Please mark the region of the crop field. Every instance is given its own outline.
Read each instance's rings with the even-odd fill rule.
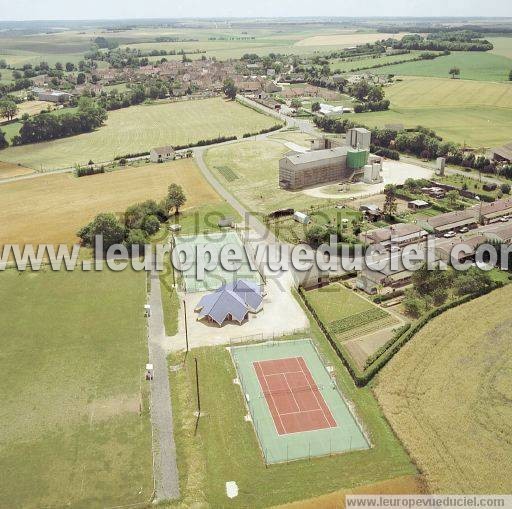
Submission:
[[[353,291],[346,288],[340,283],[333,283],[327,286],[317,289],[306,291],[306,299],[316,311],[317,315],[334,337],[339,340],[343,340],[353,336],[355,332],[360,333],[368,333],[393,324],[397,321],[388,312],[359,296]]]
[[[78,178],[70,174],[47,175],[0,185],[0,201],[3,205],[3,225],[0,235],[0,245],[6,243],[72,243],[76,241],[76,231],[100,212],[123,212],[127,206],[148,199],[160,200],[165,196],[169,185],[175,182],[183,187],[187,200],[184,210],[206,204],[214,205],[223,203],[221,199],[210,186],[206,183],[192,158],[159,164],[148,164],[138,167],[130,167],[108,173]]]
[[[183,369],[170,371],[171,393],[175,423],[175,439],[177,448],[182,504],[187,507],[207,505],[224,508],[227,504],[225,480],[236,480],[240,490],[237,497],[229,501],[229,507],[261,508],[322,495],[338,489],[354,487],[401,476],[415,475],[415,469],[383,418],[369,388],[356,389],[350,377],[323,336],[314,328],[313,333],[315,341],[322,355],[334,367],[339,388],[354,405],[358,416],[365,425],[372,442],[370,449],[308,460],[297,461],[282,465],[265,466],[252,423],[243,419],[247,412],[239,386],[233,383],[236,373],[229,352],[223,347],[196,348],[184,360],[182,354],[172,354],[169,360],[171,365],[182,365]],[[198,360],[200,379],[201,407],[206,417],[199,419],[198,432],[194,434],[196,419],[194,415],[195,405],[189,402],[196,400],[194,358]]]
[[[16,164],[0,162],[0,179],[14,177],[26,174],[33,173],[32,169],[17,165]]]
[[[504,56],[512,60],[512,37],[497,37],[495,38],[487,38],[493,44],[494,48],[491,52],[495,54]]]
[[[280,189],[278,183],[278,161],[290,149],[276,139],[276,141],[248,141],[216,147],[209,149],[205,156],[205,161],[221,184],[236,195],[238,199],[253,211],[265,213],[284,207],[298,208],[302,210],[313,204],[326,203],[326,200],[310,197],[300,192],[291,192]]]
[[[440,78],[449,77],[449,70],[453,67],[458,67],[460,70],[460,78],[464,80],[474,80],[479,81],[502,82],[508,81],[508,77],[509,73],[512,68],[512,59],[505,56],[488,52],[453,52],[449,55],[440,57],[432,60],[409,62],[394,65],[374,70],[378,74],[393,74],[401,76],[413,76],[436,77]]]
[[[128,271],[19,273],[12,269],[0,274],[0,335],[2,339],[2,354],[0,358],[0,377],[2,392],[0,411],[0,468],[2,475],[0,486],[0,506],[33,509],[44,507],[108,507],[147,502],[153,492],[151,441],[147,391],[141,371],[147,358],[146,329],[142,309],[145,299],[145,274]]]
[[[419,51],[412,51],[412,53],[395,55],[384,55],[373,58],[371,57],[353,58],[349,60],[340,60],[336,59],[331,61],[330,65],[331,71],[342,72],[346,72],[355,69],[360,69],[369,68],[376,65],[386,65],[405,60],[411,60],[418,57],[423,52]],[[378,68],[374,71],[379,74],[385,71],[387,67],[382,68]]]
[[[512,358],[510,354],[510,320],[509,305],[512,295],[512,287],[507,287],[448,311],[425,326],[394,358],[383,370],[378,378],[375,391],[383,410],[394,429],[426,476],[430,490],[437,493],[510,493],[512,489],[512,445],[509,439],[512,433]]]
[[[448,79],[409,77],[386,88],[386,95],[391,101],[390,111],[357,114],[352,117],[358,121],[371,127],[384,125],[390,123],[402,123],[407,127],[422,125],[433,129],[447,140],[468,144],[475,147],[491,147],[509,141],[512,127],[512,86],[505,83],[490,83]]]
[[[302,39],[296,43],[296,46],[355,46],[355,45],[371,43],[391,37],[395,39],[401,39],[406,33],[402,32],[391,35],[387,34],[379,33],[354,32],[352,33],[343,33],[322,35],[318,35]]]
[[[226,135],[239,135],[267,128],[275,124],[275,119],[256,112],[235,102],[215,98],[203,100],[172,102],[136,106],[109,112],[109,118],[104,126],[93,132],[47,142],[8,148],[0,152],[0,160],[19,163],[36,168],[51,168],[70,167],[76,163],[85,164],[91,159],[95,162],[111,161],[115,156],[147,151],[156,146],[185,144]]]

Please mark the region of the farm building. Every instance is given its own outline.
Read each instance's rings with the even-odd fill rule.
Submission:
[[[467,228],[475,228],[479,222],[474,210],[468,209],[467,210],[451,212],[429,218],[426,222],[426,226],[431,229],[437,234],[443,234],[449,231],[456,230],[464,227]]]
[[[512,163],[512,142],[509,143],[502,146],[493,148],[490,152],[490,156],[494,161],[499,162]]]
[[[477,248],[481,245],[489,242],[485,235],[478,235],[467,239],[439,239],[436,241],[435,252],[437,258],[447,262],[451,262],[451,258],[452,250],[455,245],[463,245],[467,248],[465,250],[457,253],[458,261],[460,263],[474,259]]]
[[[175,153],[174,149],[170,146],[166,146],[162,147],[159,147],[151,149],[150,154],[150,158],[151,162],[156,162],[156,163],[175,159]]]
[[[325,183],[349,181],[354,177],[363,178],[364,168],[367,163],[369,154],[368,150],[342,145],[342,140],[336,139],[321,138],[311,140],[311,151],[305,152],[293,152],[286,155],[279,161],[279,184],[281,188],[294,190]]]
[[[359,209],[363,213],[367,220],[372,221],[377,221],[381,219],[383,215],[383,213],[381,209],[375,204],[366,204],[360,206]]]
[[[417,199],[418,200],[413,200],[409,202],[408,203],[408,208],[414,210],[418,210],[427,208],[431,207],[429,203],[423,200]]]
[[[320,103],[320,110],[317,112],[321,114],[321,115],[328,116],[334,116],[338,115],[343,114],[344,110],[343,106],[335,106],[324,103]]]
[[[484,204],[483,203],[481,207],[478,205],[472,208],[477,215],[477,217],[481,215],[480,219],[483,224],[490,223],[497,220],[501,217],[506,216],[512,214],[512,198],[508,198]]]
[[[357,273],[356,283],[356,287],[371,295],[378,293],[380,289],[385,287],[395,289],[405,286],[411,282],[413,271],[405,268],[400,254],[389,257],[383,267],[379,266],[377,261],[374,267],[370,263],[367,267]],[[414,262],[412,269],[416,265],[418,266],[422,264],[422,259]]]
[[[37,88],[33,88],[32,90],[37,96],[38,100],[56,103],[60,103],[69,101],[73,97],[72,94],[65,92],[53,90],[49,90]]]
[[[359,240],[368,244],[380,244],[386,247],[392,245],[401,246],[416,242],[423,241],[429,233],[417,225],[408,223],[397,223],[397,224],[365,232],[359,235]]]
[[[352,169],[348,168],[347,163],[347,159],[348,147],[338,147],[332,149],[318,150],[302,153],[293,153],[282,158],[279,162],[279,184],[281,188],[293,190],[315,185],[336,181],[348,180],[353,173]]]

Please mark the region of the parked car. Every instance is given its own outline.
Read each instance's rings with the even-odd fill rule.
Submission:
[[[502,222],[506,222],[508,221],[508,217],[506,216],[499,218],[499,221]]]
[[[450,231],[446,233],[442,236],[445,238],[452,238],[456,236],[456,232],[452,231]]]
[[[467,227],[463,227],[458,231],[461,233],[467,233],[469,230],[469,228]]]

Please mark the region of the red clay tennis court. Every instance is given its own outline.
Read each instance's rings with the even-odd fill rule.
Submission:
[[[253,362],[254,368],[274,422],[277,431],[279,435],[337,427],[336,422],[331,413],[302,356],[289,358]]]

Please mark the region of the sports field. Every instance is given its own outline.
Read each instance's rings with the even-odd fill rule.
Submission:
[[[391,109],[387,111],[353,115],[352,118],[371,127],[394,123],[403,123],[407,128],[422,125],[433,129],[447,140],[467,144],[474,147],[491,147],[509,141],[512,128],[512,86],[507,83],[498,83],[432,78],[409,77],[386,88],[386,97],[391,100]]]
[[[84,164],[91,160],[97,163],[111,160],[117,156],[147,151],[156,146],[169,145],[181,145],[225,135],[241,135],[247,132],[254,132],[275,125],[275,119],[256,112],[233,101],[226,101],[221,98],[201,100],[159,103],[155,104],[134,106],[109,112],[109,118],[104,126],[93,132],[47,142],[8,148],[0,152],[0,160],[18,163],[39,169],[70,167],[77,163]]]
[[[494,82],[504,82],[508,81],[508,74],[512,66],[512,58],[503,55],[486,52],[462,52],[454,51],[450,55],[439,57],[435,59],[410,62],[388,66],[380,69],[375,69],[375,73],[380,74],[392,74],[400,76],[413,76],[436,77],[441,78],[446,77],[450,77],[449,70],[453,67],[458,67],[460,70],[460,78],[464,80],[472,80]]]
[[[146,295],[145,274],[130,272],[57,272],[21,273],[8,269],[0,274],[0,336],[3,340],[0,358],[0,472],[0,507],[35,509],[46,507],[112,507],[149,501],[153,490],[151,440],[147,389],[142,378],[144,365],[147,359],[146,326],[142,311]]]
[[[231,355],[237,370],[238,378],[260,445],[265,463],[277,463],[370,448],[368,440],[321,359],[311,340],[293,340],[284,342],[272,342],[231,348]]]
[[[246,252],[238,234],[232,231],[218,233],[209,233],[186,236],[180,235],[174,237],[177,252],[181,252],[180,259],[182,269],[180,273],[183,281],[184,290],[188,293],[202,292],[215,290],[227,283],[242,279],[261,282],[261,276],[256,269],[252,269]],[[222,264],[218,263],[213,270],[205,270],[204,275],[199,273],[197,265],[198,256],[204,251],[208,250],[211,255],[205,255],[204,261],[211,256],[211,260],[218,261],[221,250],[226,250],[231,248],[239,252],[242,258],[240,263],[226,261]]]
[[[378,377],[375,392],[384,411],[395,431],[426,476],[430,491],[437,493],[510,493],[512,489],[512,444],[510,440],[512,433],[512,358],[510,354],[511,324],[509,305],[512,295],[512,286],[506,287],[446,312],[426,325],[390,362]]]
[[[129,205],[149,199],[161,200],[165,196],[169,185],[175,182],[183,187],[187,200],[184,211],[202,205],[208,205],[214,208],[217,203],[224,210],[224,203],[217,193],[205,182],[193,159],[183,159],[160,164],[147,164],[137,167],[129,167],[108,173],[78,178],[71,174],[47,175],[0,185],[0,201],[3,206],[3,219],[0,231],[0,244],[9,243],[33,244],[46,243],[54,244],[63,243],[73,243],[77,240],[76,232],[96,215],[101,212],[113,212],[122,213]],[[192,216],[191,220],[195,220],[197,216]]]

